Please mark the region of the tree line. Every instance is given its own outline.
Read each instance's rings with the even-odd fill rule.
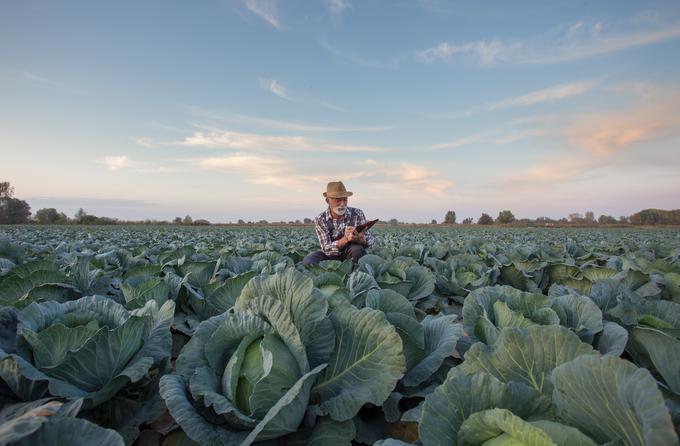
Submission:
[[[646,209],[628,216],[621,216],[617,218],[613,216],[603,214],[596,218],[593,211],[588,211],[584,214],[578,213],[572,213],[565,217],[557,219],[546,217],[539,217],[535,219],[525,218],[516,218],[510,210],[502,210],[495,219],[486,213],[482,213],[475,224],[482,225],[490,225],[535,226],[585,226],[608,225],[641,225],[645,226],[662,225],[680,225],[680,209],[671,210],[655,209]],[[457,224],[455,211],[448,210],[441,224]],[[474,224],[473,218],[462,219],[462,224]],[[431,221],[435,224],[436,220]]]
[[[25,201],[14,197],[14,187],[8,182],[0,182],[0,224],[24,224],[28,223],[47,224],[67,224],[112,225],[118,224],[185,225],[204,226],[212,224],[206,219],[194,219],[189,215],[174,218],[172,222],[162,220],[150,219],[135,221],[91,215],[81,208],[71,218],[54,208],[41,208],[33,215],[29,204]],[[476,225],[545,226],[584,226],[607,225],[680,225],[680,210],[645,209],[629,216],[616,217],[603,214],[596,218],[594,212],[574,213],[559,219],[541,217],[534,219],[518,218],[509,210],[501,210],[495,219],[485,212],[476,221]],[[303,220],[270,222],[266,220],[252,221],[238,220],[237,225],[312,225],[314,220],[305,217]],[[458,224],[455,210],[447,211],[441,224],[449,225]],[[405,224],[394,218],[386,221],[380,220],[379,223],[392,225]],[[468,225],[475,224],[474,219],[469,217],[462,220],[461,224]],[[433,219],[430,224],[437,224],[437,220]]]

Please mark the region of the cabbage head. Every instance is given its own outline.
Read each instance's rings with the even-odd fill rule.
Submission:
[[[326,299],[314,288],[310,279],[292,269],[268,278],[263,276],[252,279],[239,298],[235,309],[202,322],[179,356],[175,374],[163,376],[159,389],[171,414],[190,438],[202,444],[238,445],[276,438],[296,431],[306,412],[312,388],[317,378],[324,369],[333,349],[335,337],[331,321],[326,314],[328,307]]]
[[[63,303],[51,301],[31,304],[17,314],[16,331],[4,329],[0,335],[0,377],[22,401],[31,401],[46,397],[83,398],[83,409],[97,406],[111,399],[129,383],[136,383],[147,377],[153,367],[165,368],[170,355],[172,342],[170,328],[174,311],[174,302],[168,301],[159,308],[155,301],[149,302],[143,307],[131,312],[111,299],[101,296],[90,296]]]
[[[176,373],[161,378],[160,391],[171,414],[189,437],[200,444],[221,445],[245,445],[279,438],[297,431],[306,415],[311,419],[326,415],[314,430],[314,435],[323,436],[324,427],[336,426],[352,427],[351,421],[365,403],[380,405],[389,395],[405,371],[405,361],[399,336],[382,311],[366,308],[360,310],[347,303],[332,309],[327,298],[314,285],[312,278],[291,268],[270,276],[257,276],[248,282],[231,310],[202,322],[177,359]],[[352,428],[345,431],[350,441],[354,432]]]

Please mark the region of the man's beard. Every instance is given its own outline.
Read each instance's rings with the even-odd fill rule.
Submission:
[[[332,208],[333,212],[338,215],[344,215],[346,211],[347,208],[344,206],[340,206]]]

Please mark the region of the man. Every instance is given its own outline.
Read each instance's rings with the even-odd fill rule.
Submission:
[[[347,206],[347,198],[354,193],[347,191],[342,181],[328,182],[326,191],[323,195],[329,207],[315,218],[315,229],[321,247],[320,251],[312,252],[303,259],[303,264],[307,266],[318,263],[324,260],[340,260],[351,259],[355,262],[366,253],[365,248],[373,245],[375,240],[369,229],[361,233],[355,232],[355,227],[366,222],[366,217],[360,209]]]

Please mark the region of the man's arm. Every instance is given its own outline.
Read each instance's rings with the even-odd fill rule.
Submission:
[[[315,229],[320,245],[322,251],[328,256],[336,256],[340,255],[340,251],[346,242],[340,246],[340,240],[332,241],[331,236],[326,225],[322,218],[317,217],[315,220]]]

